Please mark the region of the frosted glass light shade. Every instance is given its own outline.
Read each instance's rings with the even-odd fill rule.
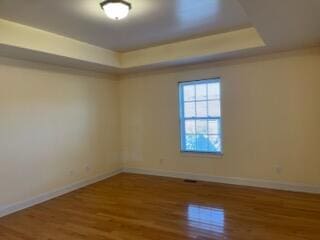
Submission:
[[[114,0],[110,0],[102,3],[101,2],[101,6],[105,13],[108,17],[114,20],[119,20],[124,18],[127,17],[131,8],[131,4],[127,2],[119,0],[120,1]]]

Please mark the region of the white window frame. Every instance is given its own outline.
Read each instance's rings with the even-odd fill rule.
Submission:
[[[197,154],[210,155],[222,156],[223,154],[224,141],[223,140],[223,120],[222,115],[223,117],[222,108],[222,82],[220,77],[214,77],[216,78],[212,78],[199,80],[183,81],[178,83],[179,93],[179,114],[180,136],[180,152],[183,153]],[[207,82],[217,83],[218,81],[220,88],[220,99],[219,97],[220,105],[220,117],[197,117],[185,118],[184,115],[184,98],[183,87],[187,85],[192,85],[204,83],[209,83]],[[202,120],[200,119],[209,120],[213,119],[212,120],[218,119],[220,123],[220,133],[221,151],[212,152],[210,151],[186,150],[185,143],[185,121],[188,120]]]

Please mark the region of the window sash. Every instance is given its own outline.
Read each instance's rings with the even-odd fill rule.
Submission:
[[[179,120],[181,121],[180,126],[181,124],[181,137],[180,135],[181,148],[182,152],[189,152],[202,153],[206,153],[221,154],[222,152],[222,131],[221,117],[215,117],[213,118],[186,118]],[[186,145],[186,136],[189,135],[198,135],[215,136],[219,136],[221,143],[221,150],[219,151],[203,151],[195,149],[196,150],[187,150]],[[212,120],[216,120],[220,121],[219,124],[219,132],[216,134],[210,134],[208,130],[208,125],[206,134],[201,134],[197,133],[197,128],[196,130],[195,128],[196,133],[187,133],[185,132],[186,124],[184,123],[189,120],[204,120],[208,122],[208,121]]]

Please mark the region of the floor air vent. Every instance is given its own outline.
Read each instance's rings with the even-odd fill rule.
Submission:
[[[184,182],[191,183],[197,183],[197,181],[195,180],[188,179],[184,179]]]

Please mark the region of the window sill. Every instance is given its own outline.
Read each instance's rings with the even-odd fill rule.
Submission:
[[[208,153],[194,152],[190,152],[180,151],[180,155],[185,157],[196,158],[221,158],[223,157],[223,153]]]

